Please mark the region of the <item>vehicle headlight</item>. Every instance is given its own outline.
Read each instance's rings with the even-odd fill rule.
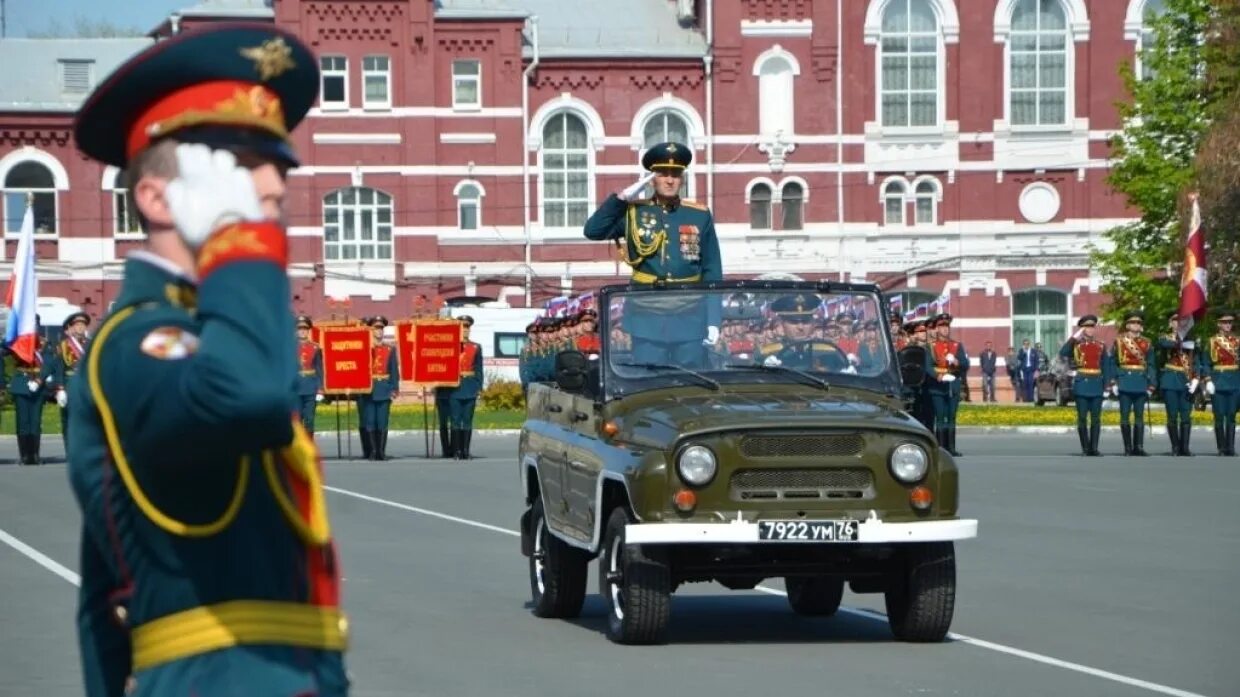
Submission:
[[[924,478],[927,472],[929,458],[924,448],[914,443],[903,443],[893,450],[890,457],[890,468],[892,473],[898,480],[908,483],[916,482]]]
[[[700,445],[692,445],[681,450],[677,460],[677,470],[682,480],[693,486],[702,486],[710,482],[717,473],[717,462],[714,453],[707,447]]]

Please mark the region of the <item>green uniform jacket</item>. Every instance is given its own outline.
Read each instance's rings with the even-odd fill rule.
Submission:
[[[1218,334],[1207,339],[1200,353],[1203,373],[1210,377],[1216,391],[1227,392],[1240,391],[1240,370],[1236,369],[1237,359],[1237,351],[1240,351],[1240,339],[1233,335],[1226,335]],[[1231,349],[1227,350],[1229,344]]]
[[[1185,348],[1178,339],[1173,336],[1164,336],[1157,339],[1157,347],[1165,353],[1165,360],[1159,374],[1158,386],[1162,391],[1173,390],[1186,391],[1194,375],[1200,374],[1200,362],[1193,348]],[[1177,370],[1171,366],[1176,366],[1185,369]]]
[[[399,390],[399,375],[397,357],[397,351],[395,347],[383,344],[388,353],[385,363],[385,370],[386,374],[381,377],[377,375],[372,379],[372,391],[367,397],[374,401],[391,401],[393,397]],[[378,350],[378,346],[371,350]]]
[[[460,382],[457,387],[453,389],[451,396],[455,399],[475,399],[481,391],[483,386],[483,350],[481,345],[475,342],[467,342],[475,346],[475,353],[473,363],[471,367],[472,375],[466,375],[462,374]]]
[[[1110,374],[1119,391],[1132,394],[1145,392],[1157,382],[1154,342],[1145,337],[1137,337],[1135,341],[1144,342],[1148,345],[1142,350],[1139,344],[1130,349],[1130,355],[1121,355],[1120,342],[1126,338],[1122,336],[1113,342],[1112,349],[1108,354],[1111,365]],[[1135,358],[1139,363],[1127,363]]]
[[[153,665],[146,672],[133,666],[130,629],[189,609],[231,601],[257,600],[335,607],[339,599],[335,556],[322,499],[317,454],[303,429],[295,428],[297,358],[283,232],[271,225],[244,224],[231,229],[260,229],[261,249],[218,254],[197,288],[160,258],[143,251],[126,260],[123,286],[110,315],[103,321],[77,375],[70,380],[69,480],[82,512],[78,629],[87,696],[120,695],[132,668],[139,685],[182,668],[201,676],[218,673],[222,655],[232,655],[234,676],[264,694],[294,694],[347,683],[339,650],[308,651],[285,645],[216,650]],[[303,523],[294,487],[312,492]],[[116,604],[125,607],[125,626],[118,622]]]
[[[1073,379],[1073,395],[1088,398],[1099,398],[1104,396],[1106,384],[1112,379],[1112,366],[1105,346],[1096,339],[1088,340],[1081,340],[1069,338],[1061,348],[1058,355],[1069,361],[1076,374]],[[1097,351],[1099,360],[1099,374],[1093,375],[1081,372],[1082,366],[1077,363],[1076,349],[1078,345]]]

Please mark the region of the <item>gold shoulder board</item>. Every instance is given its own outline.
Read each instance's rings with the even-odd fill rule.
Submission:
[[[705,211],[708,210],[707,206],[704,204],[694,200],[682,199],[681,201],[681,205],[687,207]]]

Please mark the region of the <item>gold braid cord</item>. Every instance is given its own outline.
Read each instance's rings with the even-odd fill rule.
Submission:
[[[667,240],[666,231],[661,230],[653,237],[649,243],[642,243],[636,229],[636,206],[629,205],[626,215],[626,223],[625,240],[620,246],[620,255],[623,262],[635,269],[644,261],[665,248]],[[631,243],[636,253],[636,258],[630,258],[628,252],[628,244]]]

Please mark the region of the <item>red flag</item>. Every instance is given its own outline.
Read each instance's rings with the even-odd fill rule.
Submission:
[[[1178,333],[1181,341],[1196,323],[1203,319],[1207,306],[1207,273],[1204,232],[1201,228],[1201,217],[1197,194],[1191,194],[1191,215],[1185,253],[1185,260],[1182,275],[1180,301],[1178,312]]]

